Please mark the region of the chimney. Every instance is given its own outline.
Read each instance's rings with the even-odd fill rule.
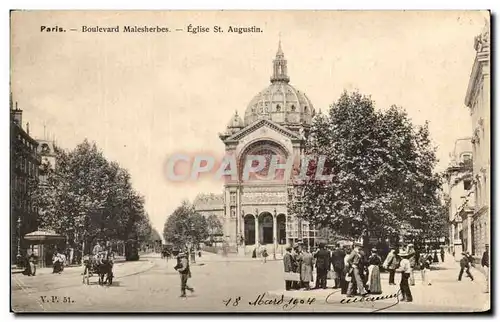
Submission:
[[[11,110],[11,117],[12,119],[18,126],[22,127],[22,110],[20,109],[18,109],[17,102],[15,104],[15,108]]]

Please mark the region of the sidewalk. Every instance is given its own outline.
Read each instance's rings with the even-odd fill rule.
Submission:
[[[430,309],[449,311],[457,310],[464,311],[482,311],[490,309],[490,298],[489,293],[485,293],[485,276],[476,269],[470,270],[474,277],[474,282],[464,276],[460,282],[457,280],[460,269],[459,264],[450,258],[444,262],[434,264],[429,275],[433,285],[423,285],[420,271],[415,271],[415,286],[411,286],[411,290],[413,297],[413,303],[406,303],[400,302],[401,308],[412,310],[412,306],[424,307]],[[339,302],[347,296],[340,293],[340,289],[332,289],[334,281],[329,279],[327,285],[330,288],[325,290],[297,291],[274,290],[267,293],[271,295],[284,296],[288,298],[304,298],[315,297],[317,302],[324,302],[328,299],[328,303],[341,303]],[[399,290],[400,273],[397,273],[395,286],[388,285],[388,273],[381,273],[381,282],[383,291],[383,295],[373,295],[373,297],[397,294]],[[394,298],[375,301],[387,304],[395,303]]]
[[[228,254],[226,257],[221,254],[216,254],[208,252],[202,251],[202,257],[196,257],[196,262],[204,263],[209,262],[253,262],[251,261],[258,262],[262,262],[263,258],[261,257],[253,258],[249,255],[242,256],[237,254]],[[267,261],[277,261],[282,260],[282,256],[277,254],[274,260],[272,253],[267,259]]]
[[[149,259],[156,258],[152,256],[144,256],[138,261],[125,261],[125,257],[117,257],[114,264],[114,274],[118,276],[129,275],[137,273],[135,270],[142,271],[146,268],[150,268],[155,264]],[[62,273],[56,275],[81,275],[84,269],[82,265],[74,265],[65,267]],[[37,268],[36,272],[36,276],[32,277],[28,276],[25,277],[31,278],[35,278],[39,276],[52,275],[53,267],[44,267],[42,268]],[[11,275],[26,276],[21,274],[25,269],[12,268]]]

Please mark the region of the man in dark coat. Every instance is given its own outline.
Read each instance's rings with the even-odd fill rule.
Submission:
[[[291,253],[292,247],[287,247],[286,250],[286,252],[283,258],[284,268],[284,272],[288,273],[289,272],[293,272],[293,259]],[[292,289],[292,287],[293,281],[289,280],[285,280],[285,288],[287,291]]]
[[[335,273],[335,284],[334,288],[339,288],[342,283],[342,279],[344,279],[345,275],[343,274],[344,266],[345,251],[340,247],[340,244],[336,244],[336,249],[333,251],[331,260],[331,264]]]
[[[315,287],[316,289],[320,288],[327,289],[327,274],[330,267],[330,252],[325,249],[325,244],[320,242],[319,249],[314,256],[316,260],[316,268],[317,274],[316,279],[316,283]]]
[[[186,254],[181,252],[178,256],[178,264],[173,268],[175,269],[180,273],[181,283],[181,293],[180,297],[186,297],[186,289],[190,291],[191,293],[195,292],[193,288],[188,286],[187,283],[188,279],[191,278],[191,273],[188,260]]]
[[[293,247],[293,252],[292,256],[293,262],[292,260],[293,268],[293,272],[297,273],[300,275],[302,263],[302,248],[301,250],[302,245],[299,243]],[[294,281],[292,284],[292,288],[298,290],[302,289],[302,285],[301,281]]]
[[[470,272],[470,261],[466,253],[462,252],[463,257],[460,261],[460,268],[461,266],[460,272],[458,277],[458,281],[461,281],[464,270],[465,270],[468,277],[473,281],[474,279],[471,273]]]
[[[347,263],[350,268],[351,281],[349,283],[347,293],[347,297],[353,297],[357,287],[358,295],[365,296],[367,293],[366,289],[365,289],[362,277],[362,260],[360,252],[361,250],[361,244],[356,243],[354,246],[354,249],[347,259]]]
[[[486,287],[485,292],[488,293],[489,291],[489,246],[487,243],[485,246],[485,250],[482,257],[481,262],[481,264],[484,270],[486,279]]]

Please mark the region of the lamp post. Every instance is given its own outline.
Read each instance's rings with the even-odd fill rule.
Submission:
[[[21,217],[19,214],[17,220],[18,239],[17,244],[17,248],[16,261],[18,266],[22,265],[21,264],[21,243],[22,239],[21,224]]]

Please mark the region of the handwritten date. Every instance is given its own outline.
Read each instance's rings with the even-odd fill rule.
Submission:
[[[285,299],[284,294],[276,298],[266,298],[266,293],[263,293],[257,296],[257,298],[248,302],[243,301],[241,296],[230,298],[223,300],[224,305],[227,307],[231,306],[236,307],[240,305],[244,305],[246,303],[250,306],[266,306],[270,305],[277,306],[281,306],[285,310],[291,310],[298,305],[311,305],[317,300],[313,296],[307,299],[289,298]]]

